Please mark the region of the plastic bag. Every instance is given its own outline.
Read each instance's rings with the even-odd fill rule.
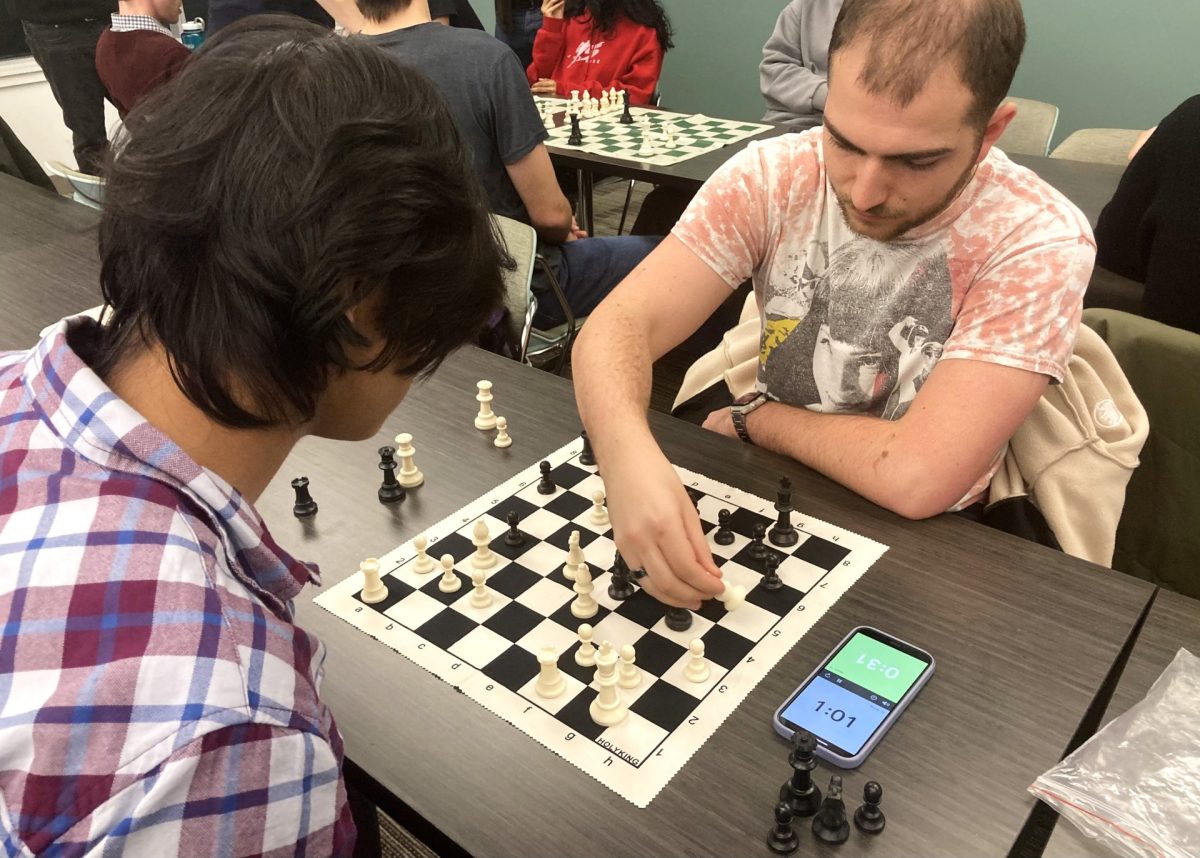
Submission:
[[[1200,854],[1200,659],[1182,648],[1142,701],[1104,727],[1082,746],[1036,780],[1028,789],[1087,835],[1128,858],[1197,858]]]

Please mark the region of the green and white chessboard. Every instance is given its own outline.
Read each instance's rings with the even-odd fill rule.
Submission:
[[[669,166],[756,135],[772,127],[764,124],[720,119],[697,114],[690,115],[633,107],[631,111],[636,124],[626,125],[620,123],[620,111],[580,120],[583,143],[577,147],[568,145],[567,140],[570,135],[570,124],[564,112],[554,114],[555,125],[546,124],[549,135],[548,146],[565,151],[577,151],[657,166]],[[641,148],[643,131],[639,124],[643,118],[660,142],[656,154],[644,156],[638,154]],[[665,122],[674,124],[674,145],[668,149],[662,144]],[[556,108],[566,105],[562,99],[549,100]]]

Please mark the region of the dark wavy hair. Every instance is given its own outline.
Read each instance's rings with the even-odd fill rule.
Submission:
[[[664,53],[673,47],[672,35],[673,31],[668,15],[658,0],[567,0],[564,13],[565,18],[575,17],[586,12],[590,14],[601,32],[611,32],[618,18],[627,18],[635,23],[655,29],[657,37]]]
[[[284,15],[250,17],[223,29],[172,79],[131,112],[108,169],[104,212],[100,227],[101,283],[110,314],[94,366],[103,377],[142,347],[161,345],[178,386],[205,414],[230,427],[257,427],[310,420],[330,374],[346,368],[428,375],[453,350],[474,338],[503,301],[502,267],[511,265],[488,214],[485,197],[450,115],[431,83],[365,40],[338,38],[315,24]],[[363,327],[383,341],[382,351],[364,367],[352,359],[353,350],[370,344]],[[375,318],[352,324],[348,311],[360,305],[373,309]]]

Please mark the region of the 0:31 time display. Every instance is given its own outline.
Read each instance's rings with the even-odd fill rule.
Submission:
[[[855,722],[857,716],[847,716],[844,710],[830,708],[825,710],[826,701],[817,701],[815,709],[816,713],[826,714],[832,722],[839,723],[845,722],[844,726],[848,728]]]

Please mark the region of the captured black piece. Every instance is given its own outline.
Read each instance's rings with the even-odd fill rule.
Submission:
[[[793,770],[792,776],[780,789],[780,801],[786,803],[794,816],[808,817],[816,813],[821,803],[821,792],[812,780],[812,773],[817,766],[815,755],[816,740],[812,734],[805,730],[797,730],[792,737],[793,748],[789,756],[789,763]]]
[[[395,475],[397,464],[395,460],[395,448],[388,446],[382,446],[378,451],[380,458],[378,466],[383,473],[383,479],[377,493],[378,499],[381,503],[388,504],[402,501],[406,496],[405,490],[398,481]]]
[[[886,822],[885,816],[879,806],[882,798],[882,787],[878,782],[870,781],[865,784],[863,794],[864,802],[856,811],[854,815],[854,823],[860,832],[871,834],[878,834],[884,829]]]
[[[794,853],[799,848],[799,841],[797,835],[792,826],[793,814],[791,809],[786,802],[781,802],[775,808],[775,824],[767,838],[767,844],[772,851],[778,854],[788,855]]]
[[[824,842],[834,844],[844,843],[849,837],[849,825],[847,821],[845,804],[842,798],[842,778],[834,774],[830,780],[829,790],[813,820],[812,826],[813,834]]]
[[[292,513],[298,518],[302,518],[314,515],[318,510],[318,506],[311,496],[309,489],[309,481],[307,477],[301,476],[292,480],[291,485],[295,492],[295,502]]]

